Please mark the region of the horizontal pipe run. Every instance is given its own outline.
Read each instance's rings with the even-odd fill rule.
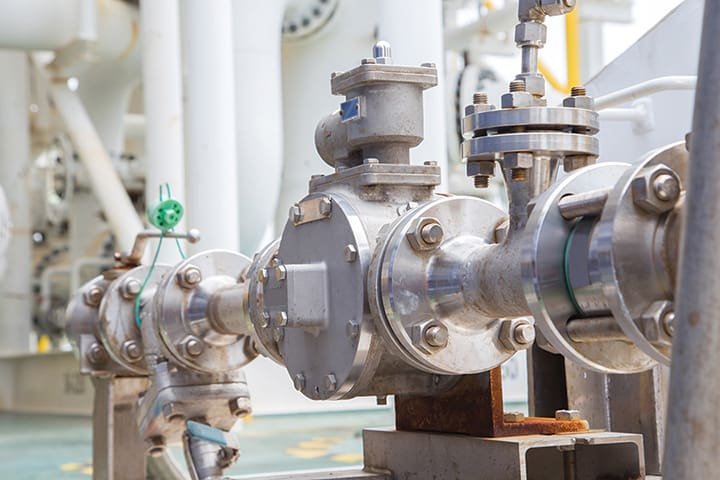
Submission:
[[[625,88],[597,98],[595,100],[595,106],[596,110],[603,110],[612,107],[616,107],[660,92],[669,91],[694,90],[696,86],[697,80],[697,76],[667,76],[660,77]]]
[[[624,333],[622,329],[616,320],[611,317],[601,317],[574,319],[569,321],[566,325],[566,331],[570,339],[578,343],[606,342],[611,341],[622,341],[632,343]]]

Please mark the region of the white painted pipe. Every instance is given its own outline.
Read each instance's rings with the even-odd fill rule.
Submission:
[[[697,80],[697,76],[665,76],[652,79],[612,93],[599,97],[595,99],[595,109],[600,110],[618,106],[658,93],[665,91],[694,90],[696,86]]]
[[[30,163],[29,110],[29,86],[30,80],[27,54],[18,52],[0,51],[0,105],[0,182],[5,192],[11,216],[11,235],[7,253],[7,263],[4,276],[0,277],[0,354],[25,352],[29,351],[33,299],[31,289],[31,244],[32,223],[31,214],[30,180],[27,176]]]
[[[179,10],[177,0],[147,0],[140,1],[144,107],[146,122],[145,155],[146,169],[146,197],[150,202],[158,198],[158,186],[168,182],[172,188],[173,197],[183,202],[185,201],[185,181],[181,71]],[[165,248],[158,259],[163,262],[177,261],[177,254]],[[180,229],[184,229],[184,224],[180,224]]]
[[[183,68],[186,189],[186,221],[189,226],[199,229],[202,233],[201,249],[220,248],[236,251],[240,247],[235,129],[236,121],[234,83],[232,13],[231,0],[209,0],[202,2],[195,0],[181,0],[180,7]],[[243,76],[255,75],[254,65],[248,64]],[[254,157],[253,162],[264,162],[264,157]],[[254,9],[245,13],[252,16]],[[253,112],[242,112],[249,117]]]
[[[283,158],[283,125],[281,59],[281,30],[286,0],[265,0],[260,9],[254,1],[233,1],[234,59],[235,74],[236,144],[237,149],[240,240],[240,250],[246,253],[255,252],[265,236],[272,228],[272,222],[280,192]]]
[[[70,44],[76,37],[78,29],[80,6],[81,0],[4,0],[1,5],[0,22],[0,48],[34,50],[56,50]]]
[[[128,251],[132,246],[136,234],[144,228],[136,212],[119,177],[115,171],[111,160],[81,101],[75,92],[70,91],[64,82],[53,82],[50,87],[50,94],[58,111],[78,152],[81,162],[84,166],[93,191],[102,209],[121,250]]]
[[[378,39],[387,41],[391,44],[394,64],[404,65],[418,65],[424,62],[431,62],[437,64],[439,85],[425,92],[424,109],[424,129],[425,139],[419,146],[411,151],[411,163],[420,164],[426,161],[436,161],[441,168],[443,175],[443,183],[441,188],[447,188],[447,144],[444,81],[443,13],[441,0],[381,0],[379,6]]]

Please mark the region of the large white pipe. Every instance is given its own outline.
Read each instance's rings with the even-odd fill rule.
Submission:
[[[35,50],[56,50],[68,45],[77,35],[81,14],[81,0],[4,0],[1,5],[0,24],[0,48]]]
[[[10,242],[7,253],[7,263],[4,275],[0,276],[0,354],[26,352],[29,348],[32,312],[31,271],[31,241],[32,225],[30,207],[30,194],[28,172],[30,161],[29,115],[29,70],[27,57],[24,53],[0,51],[0,105],[0,183],[5,191],[10,211],[12,225]]]
[[[209,0],[202,2],[195,0],[182,0],[180,5],[183,69],[186,188],[187,225],[200,230],[202,236],[201,249],[220,248],[236,251],[239,247],[239,228],[236,145],[235,140],[235,129],[236,121],[234,83],[232,13],[231,0]],[[254,75],[254,66],[250,63],[242,75]],[[264,158],[257,156],[251,159],[259,164]],[[254,112],[242,112],[249,117]],[[245,13],[250,15],[254,10]]]
[[[167,182],[171,184],[173,196],[184,203],[185,195],[184,148],[179,19],[178,0],[144,0],[140,2],[144,108],[147,128],[145,142],[146,182],[146,199],[151,202],[158,198],[158,186]],[[159,257],[160,261],[176,261],[178,256],[166,248]]]
[[[436,161],[441,168],[443,175],[443,184],[441,188],[447,188],[447,147],[444,77],[443,17],[442,0],[380,0],[379,7],[378,39],[391,43],[394,63],[404,65],[418,65],[424,62],[431,62],[437,64],[439,85],[425,92],[424,109],[424,128],[425,138],[422,144],[411,151],[411,162],[421,164],[426,161]]]
[[[76,148],[94,193],[116,238],[118,246],[122,251],[129,251],[134,241],[135,236],[143,227],[122,183],[114,169],[113,164],[94,126],[77,94],[69,89],[64,81],[51,83],[50,92],[56,108],[61,117]]]
[[[254,252],[271,226],[280,190],[283,158],[283,124],[281,58],[281,26],[287,0],[265,0],[259,8],[254,1],[233,1],[234,59],[235,72],[236,140],[238,164],[238,177],[240,236],[240,250],[246,253]]]

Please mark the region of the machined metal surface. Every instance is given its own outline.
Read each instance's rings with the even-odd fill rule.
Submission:
[[[566,328],[567,322],[578,313],[569,294],[563,267],[566,252],[564,247],[570,234],[573,224],[563,218],[557,205],[558,201],[565,196],[599,189],[614,185],[627,170],[629,165],[616,163],[603,163],[582,169],[566,177],[538,198],[528,221],[525,244],[522,254],[522,270],[528,304],[544,337],[563,355],[588,369],[604,373],[630,373],[643,371],[652,367],[655,362],[635,346],[624,341],[576,342],[571,339]]]
[[[487,317],[473,308],[464,298],[462,278],[465,261],[471,251],[483,245],[494,243],[496,225],[506,216],[501,210],[488,202],[467,197],[450,197],[432,202],[416,209],[398,221],[376,255],[371,270],[375,275],[369,278],[370,300],[381,321],[378,329],[387,340],[398,347],[407,361],[420,369],[439,374],[465,374],[486,371],[501,364],[516,351],[500,342],[501,320]],[[422,238],[422,233],[434,224],[443,232],[441,242],[430,244]],[[445,338],[441,344],[433,343],[427,336],[434,330],[443,330]],[[426,246],[421,247],[415,236]]]
[[[140,327],[136,318],[135,305],[137,295],[141,294],[141,308],[151,301],[157,285],[171,267],[166,265],[155,265],[152,274],[148,277],[150,266],[136,267],[117,278],[109,285],[99,309],[98,325],[99,333],[105,348],[113,360],[131,372],[138,375],[148,375],[149,371],[144,359],[143,342]],[[146,288],[139,292],[144,282]]]
[[[169,358],[186,368],[209,373],[230,371],[241,367],[253,359],[257,354],[253,347],[251,337],[220,334],[212,329],[207,317],[208,313],[207,308],[209,299],[214,291],[236,285],[241,276],[251,261],[240,254],[218,250],[210,250],[190,257],[177,265],[165,275],[154,298],[153,311],[153,323],[157,336],[162,340],[161,346]]]
[[[672,342],[672,332],[663,324],[664,316],[672,314],[679,233],[678,215],[684,199],[682,187],[687,181],[687,167],[688,155],[684,141],[651,153],[641,162],[625,173],[609,196],[599,223],[596,244],[598,266],[605,296],[613,315],[627,336],[648,356],[669,366]],[[677,175],[680,183],[671,201],[658,201],[667,204],[664,211],[649,211],[642,204],[638,204],[638,190],[633,188],[651,168],[656,170],[652,175],[651,181],[668,171]],[[670,303],[669,310],[653,304],[664,301]],[[643,193],[658,195],[653,191]]]

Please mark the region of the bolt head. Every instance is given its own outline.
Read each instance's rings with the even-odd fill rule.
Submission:
[[[501,108],[519,108],[532,107],[534,104],[534,98],[531,92],[510,92],[506,93],[501,96]]]
[[[288,316],[286,312],[282,311],[279,311],[275,313],[274,318],[274,325],[277,326],[286,326],[288,322]]]
[[[142,285],[139,280],[133,278],[129,278],[122,284],[122,296],[125,298],[130,300],[135,299],[140,292]]]
[[[275,267],[274,272],[275,279],[279,282],[285,280],[287,275],[287,268],[283,265],[279,265]]]
[[[327,217],[331,214],[332,206],[332,200],[328,197],[324,197],[320,200],[319,205],[319,210],[320,214]]]
[[[199,356],[203,352],[204,348],[204,343],[198,337],[190,336],[184,340],[183,344],[183,348],[186,355],[194,357]]]
[[[563,161],[563,167],[565,172],[569,172],[574,171],[587,166],[591,164],[595,163],[597,158],[592,156],[580,155],[574,155],[572,156],[566,156]]]
[[[430,346],[434,348],[445,348],[448,344],[449,336],[447,328],[443,325],[439,324],[434,324],[436,325],[431,325],[425,329],[423,336],[426,343]]]
[[[337,380],[334,374],[332,373],[331,373],[324,376],[324,385],[326,390],[329,391],[335,391],[337,387]]]
[[[412,248],[417,251],[430,250],[434,250],[441,243],[444,233],[442,227],[437,219],[432,217],[421,217],[415,219],[410,223],[406,237]]]
[[[293,378],[293,380],[294,388],[299,391],[303,391],[305,389],[306,383],[306,379],[304,374],[302,373],[297,373]]]
[[[515,169],[519,168],[526,169],[531,169],[534,165],[534,156],[532,153],[522,152],[518,152],[514,153],[507,153],[503,155],[503,159],[502,163],[505,168]]]
[[[578,410],[557,410],[555,413],[555,419],[561,421],[571,421],[582,420],[582,416]]]
[[[361,327],[360,324],[353,320],[349,320],[346,326],[347,333],[351,338],[355,338],[359,335],[361,331]]]
[[[590,110],[594,110],[595,108],[594,100],[592,97],[585,95],[581,96],[574,96],[566,97],[563,101],[563,106],[567,108],[574,108]]]
[[[85,304],[91,307],[96,307],[100,305],[102,298],[104,294],[104,290],[98,286],[93,286],[84,292],[83,297]]]
[[[302,219],[303,218],[303,214],[301,206],[298,204],[296,204],[289,208],[289,220],[295,224],[299,223]]]
[[[258,270],[257,275],[257,280],[262,283],[265,283],[268,279],[269,276],[267,270],[268,269],[262,268]]]
[[[346,262],[351,263],[356,261],[358,253],[357,249],[354,245],[350,244],[349,244],[345,246],[344,251],[344,255]]]
[[[261,328],[267,328],[270,324],[271,317],[268,311],[263,311],[261,315]]]
[[[123,343],[122,350],[124,355],[129,361],[134,362],[140,359],[143,353],[141,348],[136,341],[132,340],[128,340]]]
[[[669,311],[663,315],[662,320],[663,328],[668,336],[672,337],[674,334],[674,324],[676,316],[673,311]]]

